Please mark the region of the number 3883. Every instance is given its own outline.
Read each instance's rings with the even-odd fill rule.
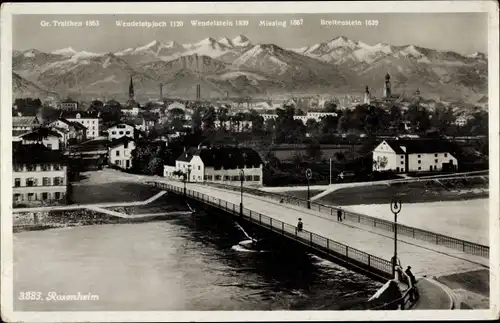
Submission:
[[[19,296],[19,300],[41,300],[42,298],[42,293],[40,292],[20,292]]]

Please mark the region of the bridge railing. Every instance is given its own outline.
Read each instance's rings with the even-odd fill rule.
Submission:
[[[348,246],[306,230],[298,231],[296,227],[247,208],[243,208],[242,216],[253,222],[292,239],[302,244],[334,257],[350,265],[371,273],[385,280],[392,278],[392,263],[389,261]],[[186,189],[186,195],[190,197],[217,208],[236,215],[240,215],[240,206],[205,194],[188,189]],[[157,187],[179,194],[184,194],[184,188],[165,183],[153,182],[149,182]]]
[[[489,247],[476,243],[444,235],[422,229],[409,226],[397,223],[398,234],[410,237],[461,251],[466,253],[489,258]],[[394,232],[394,222],[378,218],[355,212],[342,209],[343,217],[350,221],[371,226],[391,232]],[[268,192],[253,188],[243,187],[244,192],[255,195],[270,198],[274,200],[289,204],[307,208],[307,200],[292,196],[272,192]],[[337,211],[340,208],[311,201],[311,210],[318,211],[324,214],[336,217]],[[204,183],[217,187],[238,191],[242,188],[238,186],[218,183]]]

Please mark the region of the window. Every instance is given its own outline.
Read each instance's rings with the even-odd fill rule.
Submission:
[[[221,180],[221,175],[215,175],[215,180]]]
[[[130,131],[126,131],[126,134],[129,135],[132,133]]]
[[[50,178],[48,177],[43,177],[43,181],[41,182],[43,182],[43,186],[49,186],[51,185],[50,180]]]
[[[209,178],[208,177],[207,175],[204,175],[204,179],[205,181]]]
[[[419,154],[418,157],[419,158],[422,156]]]
[[[57,200],[59,200],[61,197],[61,193],[59,192],[55,192],[54,194],[54,198]]]
[[[128,147],[128,142],[125,142],[124,145],[124,149],[127,149]]]
[[[123,131],[119,131],[119,134],[122,135],[125,133]]]
[[[201,176],[198,176],[198,179],[201,180]]]
[[[53,169],[57,171],[61,170],[61,166],[58,164],[54,164],[53,167]]]
[[[230,177],[226,175],[224,177],[224,181],[229,181],[230,179]]]
[[[398,167],[397,166],[396,171],[399,172],[400,168]]]
[[[401,161],[401,165],[404,165],[404,161]]]
[[[36,165],[28,164],[26,168],[27,168],[27,171],[36,171]]]
[[[446,154],[445,152],[444,157],[447,157],[447,153]]]
[[[59,177],[54,177],[53,181],[53,185],[56,186],[58,186],[62,184]]]
[[[421,164],[421,160],[418,160],[418,164]]]
[[[34,193],[28,193],[28,201],[32,201],[36,199],[36,197]]]
[[[116,160],[115,164],[116,162],[116,165],[121,166],[121,160]]]
[[[116,131],[114,131],[110,132],[114,135],[116,134]]]
[[[14,171],[17,172],[22,172],[24,170],[24,166],[21,164],[18,164],[14,165]]]
[[[246,175],[245,177],[245,181],[252,181],[252,175]]]
[[[435,163],[438,163],[438,159],[435,159]]]
[[[402,155],[399,157],[402,159],[405,157]]]
[[[26,181],[26,186],[30,187],[35,186],[36,186],[36,179],[32,178],[28,178]]]
[[[48,198],[48,193],[46,192],[42,192],[42,200],[47,200]]]
[[[44,171],[49,171],[50,169],[50,165],[44,164],[41,165],[41,170]]]
[[[17,202],[20,201],[22,201],[22,194],[18,193],[14,194],[13,195],[13,200]]]
[[[210,180],[211,182],[212,178],[212,175],[208,175],[207,177],[209,181]]]
[[[418,167],[418,170],[421,170],[421,167]]]
[[[234,181],[239,181],[240,180],[239,176],[235,175],[237,176],[232,176],[231,180]]]
[[[120,152],[121,151],[117,150],[115,156],[120,156]]]
[[[260,176],[258,175],[254,175],[253,178],[254,181],[260,181]]]
[[[15,178],[15,185],[13,186],[18,187],[22,186],[21,185],[21,181],[20,178]]]

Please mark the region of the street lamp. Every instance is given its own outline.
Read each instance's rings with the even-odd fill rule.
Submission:
[[[395,279],[396,277],[397,254],[397,216],[398,214],[401,210],[402,205],[401,201],[397,199],[393,199],[391,202],[391,211],[393,212],[394,216],[394,255],[392,261],[392,274]]]
[[[312,172],[311,169],[307,169],[306,171],[307,185],[307,208],[310,209],[311,209],[310,198],[310,189],[309,180],[310,180],[312,176]]]
[[[244,174],[244,170],[240,170],[240,183],[241,181],[240,192],[241,195],[240,200],[240,216],[243,216],[243,190]]]

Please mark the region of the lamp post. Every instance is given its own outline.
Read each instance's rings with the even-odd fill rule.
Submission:
[[[401,201],[397,199],[393,199],[391,202],[391,211],[393,212],[394,216],[394,255],[392,261],[392,274],[395,279],[396,277],[397,254],[397,216],[398,214],[401,210],[402,205]]]
[[[309,180],[310,180],[312,176],[312,172],[311,169],[307,169],[306,171],[307,185],[307,208],[310,209],[311,209],[310,198],[310,189]]]
[[[243,216],[243,190],[244,174],[244,170],[240,170],[240,180],[241,184],[240,189],[240,216]]]

